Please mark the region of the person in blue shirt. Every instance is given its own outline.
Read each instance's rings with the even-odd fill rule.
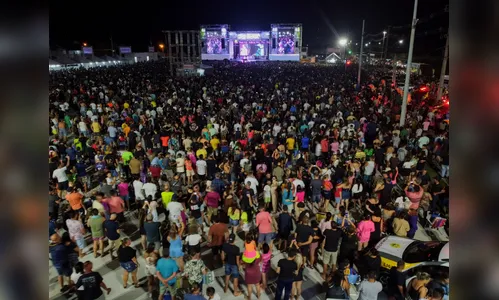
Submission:
[[[310,139],[306,136],[304,136],[301,140],[301,149],[304,150],[308,151],[310,142]]]
[[[177,282],[176,276],[179,270],[177,264],[174,260],[170,258],[170,253],[169,249],[163,249],[163,258],[159,259],[156,266],[156,274],[160,282],[160,287],[159,291],[161,300],[168,288],[170,295],[175,295],[176,291],[176,280]],[[171,297],[174,298],[174,296]]]
[[[201,294],[201,290],[199,284],[195,283],[194,282],[191,286],[190,293],[184,295],[184,300],[206,300],[206,298]]]
[[[282,202],[283,206],[287,206],[288,207],[288,211],[291,211],[293,208],[293,204],[292,200],[294,200],[294,198],[292,194],[291,184],[289,182],[286,187],[283,188],[282,193]]]

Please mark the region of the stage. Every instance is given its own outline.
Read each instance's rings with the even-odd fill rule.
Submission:
[[[201,52],[201,59],[205,61],[214,60],[227,60],[245,62],[276,61],[300,61],[302,44],[302,28],[301,24],[272,24],[269,31],[230,31],[227,24],[221,25],[202,25],[200,37],[202,47]]]

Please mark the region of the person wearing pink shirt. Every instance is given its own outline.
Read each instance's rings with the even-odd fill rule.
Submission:
[[[272,249],[272,240],[274,236],[274,232],[272,226],[272,217],[269,212],[265,211],[265,204],[260,202],[259,207],[259,212],[256,216],[256,225],[259,231],[258,242],[260,250],[264,242],[267,243]]]
[[[334,140],[330,145],[332,153],[334,154],[338,154],[339,148],[339,142],[336,140]]]
[[[111,215],[112,213],[117,214],[117,218],[118,222],[122,222],[125,220],[124,215],[124,207],[125,203],[123,199],[117,195],[117,191],[112,189],[111,193],[111,197],[106,201],[109,206]]]
[[[119,192],[119,196],[125,201],[126,209],[127,210],[131,209],[130,208],[130,206],[129,199],[130,199],[129,192],[129,185],[127,182],[123,181],[117,186]]]
[[[359,251],[367,247],[370,238],[371,232],[375,232],[375,227],[374,223],[371,219],[371,215],[367,214],[366,214],[363,221],[359,222],[358,226],[357,227],[357,235],[359,239],[358,250]]]

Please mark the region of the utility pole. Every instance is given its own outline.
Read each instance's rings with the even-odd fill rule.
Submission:
[[[394,54],[394,57],[392,63],[393,67],[392,65],[392,84],[395,90],[396,88],[396,54]]]
[[[400,127],[403,127],[405,124],[406,115],[407,111],[407,102],[409,90],[409,86],[412,61],[414,43],[416,26],[417,22],[417,10],[418,0],[414,0],[414,8],[413,15],[411,32],[409,50],[407,61],[405,81],[403,98],[400,120]]]
[[[357,87],[359,90],[360,88],[361,73],[362,65],[363,52],[364,40],[364,34],[365,20],[363,20],[362,24],[362,28],[361,43],[359,59],[358,68]]]
[[[444,53],[444,57],[443,61],[442,66],[439,83],[437,95],[437,101],[438,101],[442,98],[445,75],[447,67],[448,54],[449,50],[449,34],[447,34],[446,44]]]
[[[383,53],[384,51],[383,58],[386,60],[388,56],[387,53],[388,55],[389,40],[390,30],[390,26],[387,31],[386,40],[385,44],[384,42],[384,46]],[[385,69],[385,65],[384,63],[384,67]],[[386,46],[386,50],[385,48]]]
[[[113,41],[112,34],[110,35],[111,49],[111,56],[114,56],[114,46]]]

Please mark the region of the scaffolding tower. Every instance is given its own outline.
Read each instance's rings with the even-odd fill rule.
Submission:
[[[174,71],[174,65],[176,69],[185,65],[185,64],[196,65],[201,65],[201,51],[202,47],[200,37],[200,31],[196,30],[181,30],[171,31],[167,30],[163,32],[165,36],[165,43],[166,57],[169,62],[170,73],[173,77]]]

